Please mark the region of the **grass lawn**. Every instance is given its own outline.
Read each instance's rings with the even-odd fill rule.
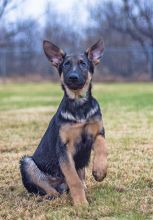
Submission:
[[[92,220],[113,219],[134,220],[145,219],[153,219],[153,84],[100,84],[94,85],[93,90],[94,95],[100,103],[103,113],[106,132],[106,137],[108,145],[109,155],[108,159],[109,165],[107,178],[101,183],[97,183],[93,178],[91,174],[91,166],[87,170],[87,184],[88,190],[87,195],[89,203],[89,207],[85,207],[73,208],[70,195],[65,195],[53,201],[49,201],[39,197],[29,195],[23,187],[19,171],[19,159],[24,155],[31,155],[37,146],[52,116],[57,108],[62,96],[62,92],[59,85],[47,83],[28,84],[10,84],[0,85],[0,219],[35,219],[40,220],[45,219],[62,220],[75,220],[88,219]]]

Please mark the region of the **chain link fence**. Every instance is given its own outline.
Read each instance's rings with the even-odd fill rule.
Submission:
[[[111,75],[114,79],[120,76],[123,78],[128,78],[132,79],[133,77],[142,75],[147,76],[151,79],[153,79],[153,51],[152,47],[147,50],[131,48],[106,48],[103,56],[102,63],[98,66],[97,71],[98,75],[102,77],[107,75]],[[49,65],[43,51],[31,51],[19,48],[20,49],[12,49],[0,48],[0,77],[6,78],[9,77],[17,76],[36,75],[40,75],[44,76],[48,75],[54,75],[54,69]]]

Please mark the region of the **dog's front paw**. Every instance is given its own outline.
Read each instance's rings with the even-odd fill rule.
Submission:
[[[108,168],[104,169],[100,168],[102,169],[98,168],[97,169],[93,169],[92,174],[95,180],[99,182],[100,182],[106,177],[107,173],[107,169]]]
[[[89,203],[88,202],[85,198],[84,200],[75,200],[74,202],[74,206],[88,206]]]

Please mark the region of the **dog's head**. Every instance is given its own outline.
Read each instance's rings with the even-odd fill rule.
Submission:
[[[64,53],[64,51],[59,48],[52,43],[48,41],[44,41],[43,45],[44,51],[47,57],[52,64],[52,65],[56,67],[59,72],[61,78],[62,84],[66,89],[72,92],[74,92],[81,91],[85,89],[87,90],[90,84],[94,70],[94,66],[99,63],[104,49],[104,45],[102,40],[99,40],[98,42],[89,48],[82,54],[77,55]]]

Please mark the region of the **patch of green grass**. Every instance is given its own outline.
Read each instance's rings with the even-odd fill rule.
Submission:
[[[62,96],[62,92],[59,86],[52,84],[52,85],[45,83],[47,84],[40,84],[30,83],[28,84],[16,84],[16,86],[13,85],[15,84],[9,84],[1,85],[0,88],[0,99],[1,101],[0,110],[7,110],[25,108],[33,107],[50,106],[58,105],[59,101]]]
[[[93,91],[94,95],[98,100],[103,111],[104,121],[106,132],[106,138],[108,145],[109,154],[108,158],[109,164],[107,177],[102,183],[98,183],[93,180],[91,173],[92,162],[87,171],[87,177],[86,181],[88,189],[87,195],[89,203],[89,207],[73,207],[70,195],[64,195],[54,201],[48,201],[43,198],[29,195],[23,187],[19,171],[19,160],[23,155],[27,154],[31,155],[37,146],[52,116],[55,112],[59,104],[62,97],[61,85],[49,83],[29,83],[27,84],[6,84],[0,85],[0,159],[1,163],[0,170],[0,219],[53,219],[78,220],[82,219],[99,220],[119,219],[120,220],[140,220],[153,219],[153,121],[153,84],[147,84],[143,83],[139,84],[94,84]]]

